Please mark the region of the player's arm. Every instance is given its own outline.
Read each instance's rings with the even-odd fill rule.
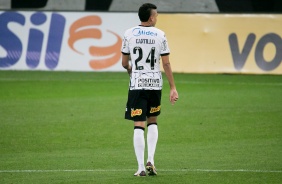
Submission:
[[[178,100],[178,92],[177,92],[175,84],[173,75],[169,59],[169,55],[165,55],[161,56],[162,60],[163,68],[165,72],[167,78],[170,86],[170,101],[172,105]]]
[[[128,74],[131,74],[132,68],[129,63],[129,59],[130,55],[126,54],[122,54],[122,66],[127,70]]]

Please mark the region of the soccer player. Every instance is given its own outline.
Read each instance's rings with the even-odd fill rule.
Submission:
[[[122,54],[122,66],[126,69],[130,76],[130,81],[128,94],[128,98],[126,106],[125,119],[132,120],[134,121],[134,128],[133,143],[138,165],[138,169],[134,176],[146,176],[145,169],[149,172],[148,175],[158,175],[154,164],[154,158],[158,137],[157,116],[160,115],[161,109],[161,100],[163,81],[162,74],[160,70],[160,56],[162,60],[162,64],[170,86],[170,101],[172,105],[178,100],[178,92],[177,92],[170,64],[169,57],[170,52],[165,34],[163,31],[154,27],[156,25],[158,13],[157,12],[157,8],[154,4],[146,3],[139,8],[138,16],[142,24],[129,29],[124,34],[124,36],[121,50]],[[144,163],[145,140],[144,133],[146,122],[147,120],[147,144],[148,156],[146,165],[146,169]]]

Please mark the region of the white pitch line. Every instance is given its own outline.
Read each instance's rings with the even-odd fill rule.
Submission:
[[[0,173],[41,173],[60,172],[124,172],[135,171],[132,169],[87,169],[83,170],[84,169],[80,170],[0,170]],[[227,170],[223,170],[205,169],[174,169],[176,170],[170,169],[158,169],[158,171],[163,172],[237,172],[256,173],[282,173],[282,170],[249,170],[243,169]]]
[[[202,169],[184,169],[181,171],[191,172],[245,172],[260,173],[282,173],[282,170],[248,170],[244,169],[230,170],[218,170]],[[168,169],[167,171],[169,171]],[[180,171],[182,170],[178,170]]]

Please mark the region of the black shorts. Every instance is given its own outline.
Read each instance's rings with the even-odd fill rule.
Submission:
[[[146,117],[156,116],[160,115],[161,109],[161,95],[162,91],[160,90],[129,90],[128,93],[128,99],[126,107],[125,115],[125,119],[136,121],[146,121]]]

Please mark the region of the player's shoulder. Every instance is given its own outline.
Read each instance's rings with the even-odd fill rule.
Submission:
[[[164,31],[156,27],[151,27],[154,29],[158,32],[159,32],[163,34],[166,33]]]
[[[127,35],[132,35],[135,29],[139,28],[139,26],[135,26],[133,27],[132,27],[126,30],[124,34]]]
[[[154,33],[155,31],[159,37],[165,37],[165,32],[162,30],[156,27],[151,27],[153,31],[154,29]]]

